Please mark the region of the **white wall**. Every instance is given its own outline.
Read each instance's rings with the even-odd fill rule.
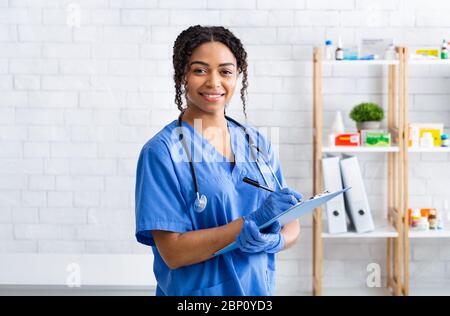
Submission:
[[[143,143],[164,125],[175,118],[177,113],[173,100],[171,53],[173,42],[180,31],[193,24],[220,24],[228,27],[241,38],[249,54],[249,121],[258,127],[279,127],[281,160],[284,172],[291,186],[307,195],[312,191],[311,153],[312,47],[323,43],[327,37],[335,41],[340,33],[345,45],[356,44],[361,37],[395,37],[401,46],[438,45],[445,36],[450,37],[450,1],[402,0],[377,1],[359,0],[281,0],[277,1],[259,0],[224,1],[212,0],[88,0],[82,1],[40,0],[0,0],[0,252],[5,254],[18,253],[37,253],[128,254],[147,253],[148,249],[137,244],[134,239],[134,178],[137,156]],[[358,102],[368,99],[384,103],[382,68],[324,68],[326,123],[331,121],[333,111],[339,108],[346,111]],[[338,241],[326,243],[324,286],[365,286],[366,265],[375,261],[385,268],[385,242]],[[449,98],[450,68],[415,67],[411,71],[410,93],[412,120],[444,122],[448,127],[450,116]],[[411,206],[440,206],[443,200],[450,197],[448,154],[411,156]],[[303,221],[302,239],[296,247],[279,255],[279,294],[294,294],[311,289],[311,219]],[[433,280],[445,283],[450,275],[449,242],[420,241],[412,243],[412,284]],[[385,170],[378,157],[360,156],[373,209],[381,216],[386,195],[384,178],[378,171]],[[70,17],[70,2],[81,6],[81,26],[76,28]],[[236,97],[230,109],[230,115],[242,120],[240,100]],[[346,118],[347,127],[353,124]]]

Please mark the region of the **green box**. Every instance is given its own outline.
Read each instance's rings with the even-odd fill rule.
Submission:
[[[363,146],[370,147],[389,147],[391,144],[391,136],[389,132],[379,131],[363,131],[365,130],[361,131],[362,137]]]

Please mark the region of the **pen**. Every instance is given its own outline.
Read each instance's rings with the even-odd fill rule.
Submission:
[[[258,187],[271,192],[273,192],[275,191],[267,187],[262,185],[257,181],[251,179],[247,177],[244,177],[243,180],[246,183],[252,185],[256,187]]]

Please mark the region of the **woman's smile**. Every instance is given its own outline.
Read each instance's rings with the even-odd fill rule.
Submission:
[[[224,93],[199,93],[204,99],[205,100],[208,102],[214,103],[215,102],[222,101],[222,100],[226,94]]]

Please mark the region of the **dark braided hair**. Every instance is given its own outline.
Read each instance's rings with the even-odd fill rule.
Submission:
[[[180,111],[184,111],[182,96],[185,92],[185,84],[184,80],[187,69],[187,65],[194,49],[206,42],[220,42],[228,47],[236,58],[238,71],[243,74],[242,83],[242,87],[240,91],[244,114],[247,118],[246,109],[246,100],[248,83],[247,66],[247,54],[241,42],[232,32],[225,28],[220,26],[203,26],[198,25],[190,27],[179,34],[174,44],[173,53],[174,79],[176,92],[175,97],[175,101]]]

